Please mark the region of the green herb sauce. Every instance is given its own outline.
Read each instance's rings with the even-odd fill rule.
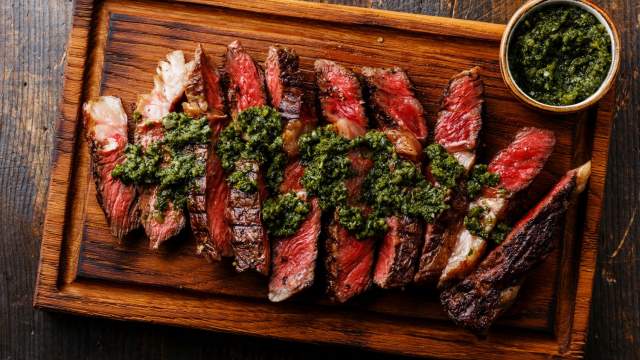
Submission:
[[[302,179],[303,186],[313,196],[317,196],[322,210],[337,209],[339,223],[359,239],[382,235],[387,231],[386,217],[395,214],[401,214],[431,221],[448,206],[445,204],[446,192],[444,188],[435,187],[428,183],[416,165],[409,161],[401,159],[395,152],[393,145],[382,132],[373,130],[360,137],[350,140],[341,137],[329,126],[315,130],[301,137],[299,144],[302,162],[305,166],[305,173]],[[373,167],[365,178],[362,188],[361,198],[355,200],[370,208],[366,215],[360,207],[349,205],[347,199],[347,190],[344,182],[355,174],[347,155],[349,151],[357,148],[361,149],[363,154],[368,154],[373,162]]]
[[[453,188],[459,178],[464,172],[464,167],[450,154],[439,144],[434,143],[426,147],[425,153],[430,162],[430,171],[440,185],[449,188]]]
[[[468,213],[464,219],[464,224],[467,230],[473,235],[481,237],[485,239],[488,238],[489,234],[482,222],[483,215],[486,211],[485,207],[479,206],[475,206],[470,209]]]
[[[565,5],[555,5],[546,7],[528,16],[515,30],[509,49],[509,66],[516,82],[523,91],[538,101],[552,105],[569,105],[577,103],[592,95],[599,87],[607,75],[612,61],[611,50],[611,40],[605,27],[592,14],[575,6]]]
[[[283,174],[287,159],[283,149],[282,130],[282,123],[278,111],[268,106],[260,106],[247,109],[239,113],[237,119],[223,130],[216,145],[216,152],[220,158],[223,169],[227,172],[230,184],[240,190],[252,192],[257,190],[257,186],[253,186],[252,181],[241,179],[247,175],[236,170],[236,162],[241,159],[257,161],[265,173],[265,181],[270,191],[276,193],[279,185],[283,178]]]
[[[488,171],[488,166],[484,164],[478,164],[480,165],[475,165],[473,170],[467,181],[466,186],[468,196],[472,199],[479,195],[480,191],[482,190],[483,186],[495,186],[499,183],[500,179],[499,175]]]
[[[263,205],[262,214],[263,218],[263,222],[266,226],[269,234],[278,237],[292,236],[295,233],[310,211],[310,206],[304,201],[296,196],[294,192],[290,192],[267,199]]]
[[[128,144],[125,150],[125,161],[115,167],[112,172],[112,176],[127,184],[144,185],[158,185],[157,210],[163,212],[171,201],[178,208],[184,207],[195,180],[205,174],[205,167],[204,160],[199,160],[193,153],[185,150],[188,146],[209,143],[210,130],[206,118],[194,119],[182,113],[170,113],[161,120],[165,131],[163,139],[150,145],[144,150],[138,145]],[[140,122],[140,114],[135,111],[133,119]]]
[[[499,223],[492,232],[490,236],[490,238],[494,243],[498,244],[502,243],[511,230],[511,227],[504,223]]]

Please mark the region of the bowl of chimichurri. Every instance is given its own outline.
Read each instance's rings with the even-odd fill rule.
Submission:
[[[532,0],[521,7],[514,15],[508,24],[502,39],[500,51],[500,66],[505,83],[516,96],[527,105],[550,112],[561,113],[573,113],[587,108],[596,103],[606,94],[613,84],[619,67],[620,51],[620,43],[617,31],[609,16],[600,8],[586,0]]]

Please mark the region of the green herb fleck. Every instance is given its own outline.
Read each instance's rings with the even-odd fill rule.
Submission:
[[[490,239],[497,244],[498,244],[502,243],[511,230],[511,227],[504,223],[499,223],[492,232],[490,236]]]
[[[430,161],[430,170],[432,175],[434,176],[438,183],[447,188],[452,188],[455,186],[458,179],[464,172],[464,167],[450,154],[439,144],[434,143],[426,147],[425,152],[426,155]]]
[[[489,235],[483,224],[483,216],[486,211],[485,207],[479,206],[471,207],[468,213],[464,219],[464,224],[467,230],[472,234],[486,239]]]
[[[306,202],[299,198],[292,191],[266,200],[262,210],[263,222],[266,226],[269,234],[278,237],[292,236],[295,233],[310,211],[310,206]]]
[[[497,173],[493,173],[488,171],[488,166],[484,164],[475,165],[466,185],[467,191],[469,198],[475,198],[480,192],[484,186],[492,187],[498,185],[500,178]]]

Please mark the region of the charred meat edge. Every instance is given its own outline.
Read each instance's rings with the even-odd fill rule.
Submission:
[[[477,143],[477,139],[482,123],[482,118],[484,99],[484,88],[478,72],[478,67],[462,72],[454,76],[446,87],[441,102],[436,124],[436,143],[444,147],[449,154],[455,157],[468,173],[475,162],[475,150]],[[456,237],[468,206],[468,201],[464,193],[455,190],[450,192],[448,201],[450,208],[446,210],[438,217],[434,223],[426,225],[425,236],[418,267],[414,279],[416,283],[433,283],[437,281],[446,265],[455,244]],[[465,120],[469,120],[464,116],[472,116],[476,119],[466,123],[467,127],[471,130],[467,132],[468,137],[457,142],[452,142],[446,131],[447,128],[456,128],[465,124]],[[465,91],[460,95],[474,98],[473,102],[452,99],[465,85],[470,86],[475,90],[473,92]],[[428,167],[425,172],[429,173]]]
[[[127,117],[120,99],[112,96],[102,96],[87,102],[83,105],[84,124],[86,131],[86,137],[92,161],[92,170],[97,192],[97,200],[104,212],[112,233],[118,240],[122,240],[128,233],[140,226],[140,221],[137,191],[135,187],[127,185],[112,177],[111,173],[115,166],[123,162],[125,158],[124,151],[128,141],[128,134]]]
[[[225,185],[224,176],[213,147],[220,130],[226,123],[227,117],[225,113],[224,100],[220,83],[220,75],[203,50],[202,44],[198,44],[194,54],[194,65],[187,82],[185,93],[187,101],[183,103],[183,111],[195,119],[205,117],[212,131],[211,145],[198,145],[191,148],[199,160],[207,163],[207,174],[196,180],[195,187],[190,193],[187,205],[189,215],[190,225],[196,241],[196,251],[211,260],[220,260],[221,256],[230,256],[230,242],[227,246],[223,244],[229,242],[230,232],[222,211],[215,211],[220,207],[215,204],[217,199],[215,195],[211,196],[207,191],[215,193],[220,192],[225,192]],[[213,236],[222,237],[222,239],[213,239]],[[212,179],[212,177],[222,177],[222,179]],[[217,163],[217,168],[212,168]]]
[[[393,216],[386,219],[389,229],[379,246],[377,258],[374,270],[373,280],[376,285],[383,289],[398,288],[403,287],[412,282],[416,267],[421,243],[422,229],[421,223],[415,219],[404,216]]]
[[[485,230],[489,232],[503,219],[510,200],[516,193],[528,187],[529,185],[540,172],[553,150],[555,143],[555,136],[551,131],[534,128],[523,128],[517,134],[509,146],[497,153],[489,165],[488,170],[500,175],[500,182],[496,189],[485,187],[482,191],[482,195],[469,205],[469,209],[480,206],[486,209],[482,215],[481,222]],[[440,277],[438,285],[441,287],[466,275],[478,264],[486,249],[486,240],[479,236],[473,234],[463,226],[456,236],[456,242],[447,264]]]
[[[154,79],[154,87],[150,93],[139,97],[136,111],[141,114],[141,120],[136,126],[134,141],[145,149],[152,143],[162,139],[164,132],[161,119],[166,115],[171,112],[182,97],[184,93],[188,75],[193,67],[193,62],[185,63],[183,51],[176,50],[167,54],[166,59],[159,62]],[[183,228],[186,222],[183,209],[178,209],[170,202],[166,211],[161,214],[156,210],[157,186],[151,186],[143,189],[141,204],[141,218],[142,224],[150,240],[150,247],[155,250],[165,241],[179,233]]]
[[[263,225],[261,212],[262,204],[267,195],[262,175],[257,162],[245,160],[238,160],[235,167],[240,171],[246,172],[250,178],[258,183],[259,190],[254,193],[247,193],[234,188],[230,188],[226,214],[227,220],[231,228],[231,243],[235,258],[235,267],[238,272],[252,269],[267,276],[270,271],[270,246],[266,230]],[[243,48],[239,41],[235,41],[228,45],[225,64],[228,82],[227,96],[233,120],[237,118],[238,113],[251,107],[266,105],[267,101],[264,82],[264,76],[260,67]]]
[[[543,261],[553,249],[553,239],[561,227],[563,218],[572,196],[583,191],[590,174],[590,161],[581,167],[569,171],[537,205],[516,224],[503,243],[496,247],[477,268],[461,282],[443,291],[440,296],[441,302],[449,317],[458,325],[480,334],[485,333],[498,317],[502,315],[516,299],[520,288],[527,275],[535,266]]]

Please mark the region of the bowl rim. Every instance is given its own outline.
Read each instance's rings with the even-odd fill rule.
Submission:
[[[614,83],[620,66],[620,38],[616,27],[612,20],[606,12],[594,3],[588,0],[530,0],[519,8],[511,18],[506,27],[501,40],[500,47],[500,68],[503,79],[506,85],[519,100],[532,107],[549,112],[558,113],[574,113],[585,109],[597,103],[610,90]],[[597,90],[587,98],[578,103],[570,105],[552,105],[541,102],[532,98],[521,89],[516,82],[511,73],[508,62],[508,54],[509,44],[514,31],[521,20],[532,12],[542,7],[553,4],[568,4],[580,7],[591,13],[606,27],[611,39],[611,48],[612,58],[610,67],[606,77],[602,82]]]

